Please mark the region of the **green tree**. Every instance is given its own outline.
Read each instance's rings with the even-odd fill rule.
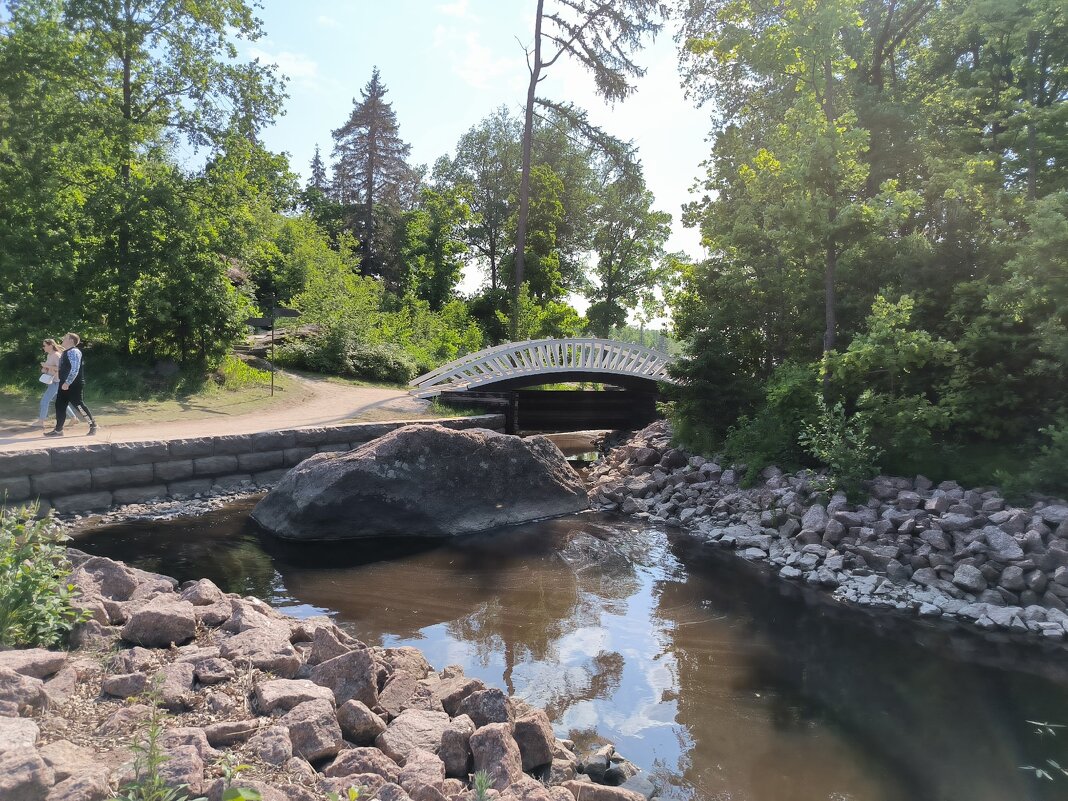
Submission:
[[[466,190],[472,214],[466,228],[467,241],[477,258],[485,264],[490,290],[495,291],[502,286],[501,263],[507,251],[509,228],[514,212],[514,201],[517,193],[521,158],[520,149],[521,126],[503,106],[463,135],[457,145],[455,158],[441,161],[436,169],[438,180]]]
[[[613,326],[625,325],[628,312],[633,309],[661,283],[664,271],[658,260],[663,254],[663,246],[670,234],[671,215],[651,209],[655,199],[640,179],[622,179],[607,186],[600,196],[593,243],[598,258],[593,272],[595,281],[585,294],[592,304],[587,312],[591,328],[596,335],[608,337]]]
[[[549,0],[549,11],[545,10],[546,0],[537,0],[533,44],[526,52],[529,78],[526,100],[515,244],[513,329],[519,326],[519,293],[525,277],[529,207],[532,188],[531,177],[535,105],[541,102],[537,96],[537,87],[547,71],[564,55],[575,59],[594,76],[598,92],[609,101],[623,100],[635,89],[630,81],[643,75],[645,71],[631,59],[631,54],[641,47],[644,37],[655,35],[662,26],[660,21],[667,13],[666,7],[655,0],[618,0],[614,2],[596,2],[592,0]]]
[[[411,274],[411,285],[415,296],[427,302],[432,311],[440,311],[453,296],[461,277],[467,245],[462,232],[472,217],[464,191],[459,190],[423,188],[420,205],[406,220],[409,242],[406,256]]]
[[[350,210],[352,230],[360,242],[361,268],[365,275],[383,277],[396,289],[403,281],[397,261],[391,258],[390,244],[397,234],[396,227],[419,178],[407,162],[411,147],[401,139],[397,119],[391,104],[385,100],[387,90],[376,67],[358,102],[354,99],[352,112],[344,125],[334,131],[334,198]]]

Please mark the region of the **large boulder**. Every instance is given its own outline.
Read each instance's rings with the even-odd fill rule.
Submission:
[[[522,439],[483,429],[456,431],[435,425],[405,426],[347,453],[314,455],[290,471],[253,510],[252,518],[274,535],[291,540],[332,540],[391,536],[451,536],[583,510],[587,507],[586,491],[580,479],[551,440],[538,436]]]

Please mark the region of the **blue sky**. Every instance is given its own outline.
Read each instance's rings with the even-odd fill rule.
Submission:
[[[530,0],[265,0],[259,12],[266,34],[260,41],[243,46],[244,53],[276,65],[289,79],[285,115],[262,136],[267,147],[289,153],[293,168],[305,175],[317,142],[327,160],[332,146],[330,131],[343,123],[375,66],[379,68],[398,119],[402,137],[412,145],[412,162],[431,165],[440,155],[451,153],[460,136],[502,103],[520,114],[528,77],[522,46],[532,44],[534,1]],[[611,108],[596,96],[591,79],[577,66],[562,59],[553,66],[539,93],[556,100],[569,100],[587,109],[593,121],[620,138],[635,140],[658,208],[674,215],[674,233],[667,247],[699,256],[699,234],[680,224],[680,206],[690,198],[690,188],[701,173],[701,162],[708,157],[709,110],[695,108],[680,89],[673,32],[668,27],[637,58],[648,70],[635,95]]]

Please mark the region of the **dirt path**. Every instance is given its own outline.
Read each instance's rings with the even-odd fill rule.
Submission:
[[[337,423],[356,419],[379,420],[413,418],[424,412],[428,404],[399,390],[373,387],[358,387],[339,384],[316,378],[292,376],[307,390],[307,397],[299,404],[242,415],[226,415],[168,422],[133,423],[99,427],[96,436],[88,438],[86,425],[67,425],[64,438],[44,438],[42,429],[27,428],[23,431],[0,433],[0,451],[35,449],[67,445],[179,438],[244,433]]]

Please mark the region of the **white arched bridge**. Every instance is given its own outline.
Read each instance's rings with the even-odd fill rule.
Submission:
[[[655,390],[657,383],[674,383],[667,370],[672,358],[665,353],[635,344],[596,338],[568,338],[564,339],[546,339],[509,343],[472,353],[416,378],[411,383],[411,394],[423,398],[434,397],[443,392],[490,391],[507,390],[544,383],[591,381],[629,388]]]

